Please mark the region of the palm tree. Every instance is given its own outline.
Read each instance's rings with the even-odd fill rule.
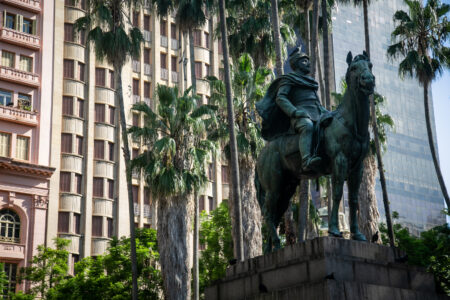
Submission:
[[[188,239],[191,228],[191,217],[194,201],[194,197],[207,181],[205,165],[211,151],[215,149],[215,144],[205,138],[207,130],[215,122],[214,111],[208,106],[197,106],[198,97],[190,95],[191,89],[187,89],[180,98],[178,88],[157,85],[156,94],[159,105],[155,112],[143,102],[132,106],[135,110],[144,113],[144,128],[132,127],[129,131],[135,137],[142,137],[146,148],[144,152],[132,161],[132,166],[143,171],[148,185],[152,187],[151,192],[158,202],[157,234],[161,268],[164,285],[165,299],[186,299],[190,298],[191,280],[189,265],[191,254],[188,250]]]
[[[232,84],[235,120],[236,120],[235,126],[237,131],[237,138],[240,186],[242,201],[242,216],[244,248],[244,257],[248,259],[262,254],[261,213],[256,197],[256,192],[254,184],[256,158],[264,143],[259,130],[255,117],[255,103],[263,97],[265,84],[271,73],[269,69],[265,68],[255,68],[253,61],[249,54],[243,54],[236,63],[231,73],[231,80]],[[220,139],[225,145],[225,150],[229,161],[228,132],[226,126],[227,112],[224,108],[226,104],[225,87],[223,82],[214,77],[209,77],[211,95],[210,102],[218,108],[218,123],[220,126],[210,134],[210,139]]]
[[[437,157],[433,136],[429,108],[429,87],[432,80],[446,68],[450,68],[450,48],[445,46],[444,43],[450,36],[450,23],[447,19],[446,15],[450,10],[450,4],[443,4],[438,0],[429,0],[424,7],[422,1],[412,0],[404,0],[409,9],[409,14],[402,10],[397,11],[394,15],[393,19],[397,26],[392,33],[393,44],[389,46],[387,52],[392,59],[400,57],[404,58],[399,65],[399,74],[402,76],[407,75],[416,77],[423,88],[424,105],[426,125],[428,136],[428,140],[437,176],[447,207],[450,207],[450,203],[449,196],[442,175]]]
[[[273,28],[273,32],[275,48],[276,58],[276,70],[277,76],[283,75],[283,66],[281,46],[281,38],[279,25],[278,4],[278,0],[271,0],[271,13],[272,13],[271,17],[271,21]]]
[[[88,2],[88,11],[86,15],[78,19],[75,23],[75,29],[89,31],[86,40],[94,45],[96,57],[100,60],[104,59],[114,67],[116,87],[115,95],[120,109],[120,124],[122,136],[123,148],[123,155],[125,160],[130,220],[130,231],[132,274],[132,298],[137,300],[137,275],[136,252],[133,199],[132,182],[132,176],[130,164],[130,154],[127,131],[125,109],[122,85],[122,69],[128,58],[138,55],[143,38],[141,31],[137,28],[132,26],[127,33],[126,29],[130,24],[130,18],[128,14],[131,10],[131,6],[139,4],[132,1],[110,0],[94,0]]]

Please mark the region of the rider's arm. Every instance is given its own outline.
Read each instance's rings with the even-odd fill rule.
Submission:
[[[288,98],[288,96],[291,87],[288,85],[284,85],[279,88],[276,98],[276,102],[277,104],[286,115],[292,118],[297,109],[296,108],[291,102]]]

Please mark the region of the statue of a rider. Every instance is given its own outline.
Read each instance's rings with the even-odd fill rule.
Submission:
[[[308,55],[298,48],[289,55],[289,63],[293,71],[276,79],[270,86],[264,98],[256,104],[257,111],[261,116],[263,120],[262,125],[262,135],[266,140],[270,141],[281,135],[288,134],[299,134],[299,149],[302,156],[302,169],[305,171],[313,171],[321,164],[321,158],[312,154],[312,139],[314,127],[314,123],[319,121],[322,114],[329,112],[321,105],[317,94],[318,84],[312,77],[308,76],[310,72],[310,64]]]

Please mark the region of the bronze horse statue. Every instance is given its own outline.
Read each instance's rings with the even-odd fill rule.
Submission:
[[[366,241],[365,236],[360,232],[357,219],[358,201],[358,193],[361,181],[363,166],[362,162],[368,152],[369,140],[368,128],[370,111],[369,96],[374,93],[375,78],[371,71],[372,64],[365,52],[353,58],[350,51],[347,56],[348,68],[346,74],[347,89],[343,97],[343,101],[331,115],[318,122],[316,133],[315,153],[322,158],[321,164],[313,171],[304,172],[301,167],[301,154],[298,147],[298,135],[284,135],[268,142],[261,152],[257,160],[255,181],[258,199],[266,224],[268,232],[268,240],[265,247],[265,252],[280,248],[280,240],[276,230],[300,181],[331,174],[333,188],[332,192],[333,200],[331,219],[329,223],[329,234],[338,237],[342,237],[338,222],[338,209],[343,193],[344,181],[347,181],[350,213],[350,229],[353,240]]]

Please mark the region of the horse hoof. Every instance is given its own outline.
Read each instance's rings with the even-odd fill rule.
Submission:
[[[335,237],[342,238],[343,236],[342,232],[338,231],[328,231],[329,235]]]
[[[352,234],[352,239],[358,241],[367,241],[366,237],[364,236],[365,235],[359,232]]]

